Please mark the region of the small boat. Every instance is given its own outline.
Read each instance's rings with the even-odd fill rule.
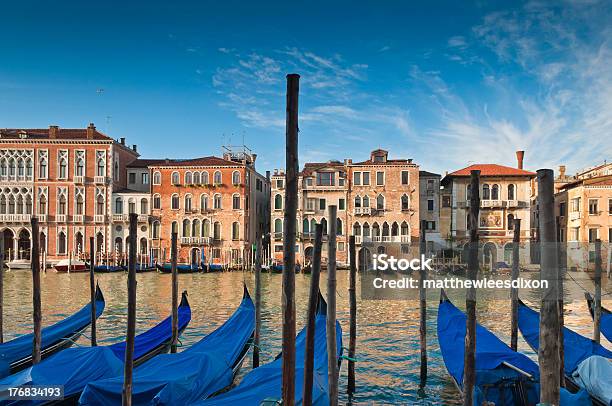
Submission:
[[[284,268],[284,265],[282,264],[272,264],[269,269],[269,272],[272,273],[282,273]],[[301,269],[301,265],[297,264],[295,266],[295,273],[300,273]]]
[[[207,272],[222,272],[223,270],[223,266],[222,264],[218,264],[210,263],[207,267]]]
[[[193,264],[177,264],[177,273],[196,273],[200,271],[200,269],[197,265]],[[159,272],[164,273],[172,273],[172,265],[169,263],[165,263],[163,264],[157,264],[156,267]]]
[[[54,265],[56,272],[66,273],[69,272],[85,272],[89,270],[88,264],[83,261],[74,259],[72,260],[67,259],[63,259]]]
[[[31,261],[28,259],[17,259],[6,263],[7,268],[12,271],[13,270],[31,270]]]
[[[524,354],[514,351],[491,332],[477,323],[476,328],[476,348],[475,352],[476,370],[476,383],[473,395],[474,405],[480,405],[489,402],[496,405],[506,405],[529,406],[536,405],[539,401],[539,368],[537,364]],[[442,290],[437,319],[437,330],[439,343],[445,365],[457,389],[463,394],[464,350],[464,341],[466,329],[466,315],[453,304]],[[561,393],[561,405],[584,405],[589,403],[588,395],[584,390],[574,395],[562,388]]]
[[[601,309],[600,332],[605,336],[608,341],[612,342],[612,312],[602,306]],[[585,297],[587,301],[591,317],[594,317],[594,300],[589,292],[585,292]]]
[[[98,266],[94,266],[94,272],[101,273],[107,273],[120,272],[124,270],[123,266],[117,265],[96,265]]]
[[[201,401],[193,403],[191,405],[259,405],[263,404],[276,405],[281,404],[282,374],[282,353],[274,361],[261,366],[247,373],[238,385],[228,391]],[[329,405],[328,384],[326,320],[326,312],[327,306],[322,296],[319,295],[319,302],[315,324],[315,342],[312,405]],[[302,387],[304,379],[304,367],[306,327],[296,337],[296,362],[295,375],[296,391],[295,405],[302,404]],[[342,349],[342,332],[340,324],[336,321],[336,330],[338,358],[340,360]]]
[[[157,356],[135,370],[133,375],[132,404],[137,405],[184,405],[205,398],[230,386],[239,370],[248,351],[254,331],[254,320],[255,310],[253,302],[245,285],[241,304],[231,317],[221,326],[182,352]],[[121,404],[123,384],[123,375],[91,382],[85,387],[78,404],[87,406]]]
[[[594,405],[610,405],[612,401],[612,394],[610,390],[612,386],[612,362],[600,363],[601,359],[612,360],[612,352],[590,339],[579,334],[564,326],[563,331],[564,353],[564,370],[567,387],[571,390],[585,389],[589,394]],[[524,339],[534,351],[538,352],[539,344],[539,313],[529,307],[519,300],[518,319],[518,326]],[[601,367],[596,375],[589,374],[593,369],[594,364]]]
[[[157,269],[155,265],[148,265],[144,263],[137,263],[136,266],[136,273],[143,273],[156,271]],[[123,264],[122,268],[126,273],[128,270],[128,266]]]
[[[63,404],[75,404],[84,388],[89,382],[116,376],[123,375],[126,346],[126,342],[118,342],[111,345],[104,346],[71,348],[63,351],[15,374],[0,379],[0,386],[62,386],[64,391]],[[134,342],[134,367],[139,366],[153,357],[168,350],[172,340],[171,317],[168,317],[152,328],[136,336]],[[178,311],[178,327],[180,333],[186,328],[191,318],[191,310],[184,291]],[[30,401],[24,402],[29,405],[40,402]],[[52,401],[44,401],[39,404],[50,403]]]
[[[77,312],[66,318],[52,325],[43,328],[41,334],[41,358],[45,358],[69,347],[74,343],[91,322],[91,304],[89,303]],[[0,364],[4,364],[0,371],[0,377],[15,373],[31,365],[32,361],[32,350],[33,334],[27,334],[18,337],[10,341],[0,344]],[[98,285],[95,293],[96,317],[101,315],[105,307],[105,300]],[[8,368],[4,367],[6,364]]]

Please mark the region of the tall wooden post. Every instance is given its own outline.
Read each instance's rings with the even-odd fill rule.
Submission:
[[[464,363],[463,402],[464,406],[472,406],[473,402],[473,393],[476,376],[475,372],[476,324],[476,292],[474,287],[470,287],[466,293],[466,331],[464,347]],[[479,189],[479,184],[480,170],[472,170],[470,184],[470,209],[469,228],[470,242],[468,264],[468,279],[476,280],[479,268],[478,257],[478,248],[479,236],[478,232],[479,224],[479,208],[480,204]]]
[[[336,288],[337,284],[336,275],[336,246],[337,224],[337,206],[331,204],[328,208],[328,269],[327,292],[328,303],[327,312],[327,331],[328,371],[328,386],[329,390],[330,406],[337,406],[338,402],[338,359],[337,354],[336,331],[335,327],[336,323]]]
[[[172,297],[172,332],[171,353],[177,353],[178,335],[178,286],[177,263],[177,233],[173,232],[171,236],[171,265],[172,287],[171,291]]]
[[[420,344],[420,387],[422,388],[426,385],[427,375],[427,351],[426,328],[427,314],[426,293],[424,285],[424,282],[427,278],[427,271],[421,267],[419,274],[420,281],[419,286],[420,320],[419,326]],[[420,226],[421,227],[420,234],[420,255],[426,255],[426,221],[422,219]]]
[[[131,396],[132,394],[132,389],[134,342],[136,318],[136,252],[137,220],[138,215],[135,213],[129,213],[129,241],[130,245],[128,261],[128,312],[125,356],[124,373],[124,381],[122,395],[122,406],[131,406],[132,402]]]
[[[557,258],[554,210],[554,178],[553,171],[549,169],[539,169],[537,173],[540,241],[541,263],[541,280],[548,282],[548,288],[543,290],[540,311],[540,329],[538,358],[540,369],[540,403],[558,405],[560,397],[560,366],[558,339],[559,329],[558,294],[558,263]]]
[[[560,386],[565,388],[564,357],[564,279],[567,269],[567,254],[565,242],[561,242],[560,227],[560,220],[558,216],[556,217],[557,241],[558,267],[558,305],[557,305],[559,321],[559,332],[557,337],[559,352],[559,362]]]
[[[317,303],[319,294],[319,286],[321,263],[322,241],[323,236],[321,224],[317,224],[314,231],[315,235],[313,257],[311,267],[311,282],[309,296],[307,322],[304,368],[303,406],[312,406],[312,401],[313,376],[314,364],[315,327]]]
[[[34,333],[33,342],[32,363],[35,364],[39,363],[41,359],[41,342],[42,322],[41,299],[41,286],[40,273],[39,250],[39,230],[38,219],[35,217],[31,217],[32,239],[31,261],[33,282],[33,319]]]
[[[594,320],[594,327],[593,340],[600,344],[601,309],[601,277],[602,269],[601,246],[601,240],[596,238],[595,245],[595,272],[594,279],[595,287],[593,316]]]
[[[357,326],[357,311],[356,288],[356,279],[357,267],[356,258],[355,235],[349,237],[349,256],[350,264],[349,287],[349,316],[350,321],[349,330],[349,347],[348,354],[349,358],[348,365],[348,384],[347,386],[349,394],[355,392],[355,364],[353,359],[355,359]]]
[[[96,293],[94,271],[94,261],[95,257],[94,244],[94,237],[90,237],[90,269],[89,276],[91,312],[91,346],[97,346],[97,336],[96,325],[97,321],[96,316]]]
[[[282,339],[282,397],[283,405],[293,406],[295,402],[295,340],[296,326],[295,303],[295,263],[296,221],[298,198],[298,108],[299,82],[299,75],[290,73],[287,77],[286,136],[286,176],[283,249],[282,302],[283,324]]]
[[[255,269],[255,321],[254,343],[253,354],[253,368],[258,368],[260,361],[260,347],[261,325],[261,263],[262,247],[261,240],[258,239],[256,249],[254,261]]]
[[[512,281],[516,281],[519,276],[519,263],[520,259],[519,255],[520,245],[521,219],[515,218],[513,221],[513,240],[512,263],[512,272],[511,277]],[[511,342],[510,347],[515,351],[517,351],[518,334],[518,289],[513,287],[511,290]]]
[[[4,238],[3,234],[0,234],[0,344],[4,342],[3,339],[3,298],[4,288],[3,290],[4,283],[3,279],[4,275],[4,252],[5,254],[4,247]]]

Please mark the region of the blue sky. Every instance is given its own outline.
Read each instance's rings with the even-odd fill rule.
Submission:
[[[244,142],[258,153],[259,171],[284,166],[285,74],[301,73],[300,114],[300,162],[347,158],[362,160],[376,147],[388,149],[394,158],[412,158],[424,169],[443,173],[477,162],[515,165],[515,149],[526,149],[526,167],[533,169],[567,164],[570,172],[612,158],[612,4],[608,1],[526,2],[450,2],[366,1],[250,2],[228,0],[189,2],[11,2],[4,5],[0,41],[0,127],[83,127],[92,120],[102,131],[138,144],[143,157],[193,157],[219,153],[221,144]]]

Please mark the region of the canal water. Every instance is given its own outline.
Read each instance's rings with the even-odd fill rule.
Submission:
[[[433,297],[429,300],[428,317],[429,375],[427,387],[421,392],[418,387],[419,365],[419,310],[417,301],[360,300],[358,283],[358,329],[356,373],[357,391],[352,400],[353,404],[443,404],[447,405],[460,404],[457,392],[446,372],[436,338],[437,300]],[[181,337],[182,346],[188,346],[224,322],[233,312],[241,300],[243,279],[253,293],[254,277],[252,273],[231,272],[223,273],[179,275],[179,290],[187,290],[192,308],[192,321]],[[43,325],[48,325],[76,311],[89,300],[88,274],[59,274],[49,271],[42,274]],[[31,302],[31,274],[26,271],[6,272],[4,281],[5,341],[19,334],[31,332],[32,309]],[[137,331],[142,332],[170,314],[171,276],[166,274],[146,273],[137,275]],[[106,308],[98,323],[99,339],[102,344],[124,339],[125,331],[127,295],[127,276],[123,273],[96,275],[106,299]],[[262,274],[262,340],[263,362],[271,361],[281,349],[281,274]],[[506,342],[509,342],[510,330],[509,320],[510,306],[509,301],[495,300],[478,302],[478,321],[493,331]],[[592,325],[584,300],[578,300],[566,306],[565,325],[585,335],[591,335]],[[348,347],[348,275],[346,271],[339,271],[337,293],[338,316],[344,332],[343,345]],[[303,327],[305,321],[310,275],[296,275],[296,289],[298,330]],[[340,394],[342,404],[349,402],[346,392],[346,363],[341,367]],[[248,357],[236,382],[252,368]],[[536,357],[520,337],[519,350]],[[321,287],[325,294],[326,273],[322,273]],[[80,338],[78,345],[89,345],[87,338]],[[527,292],[521,294],[524,299],[536,299]],[[587,288],[593,287],[585,280],[580,283]],[[455,303],[462,303],[458,297]]]

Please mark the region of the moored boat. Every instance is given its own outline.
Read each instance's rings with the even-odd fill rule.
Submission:
[[[98,266],[94,266],[94,272],[103,273],[108,273],[119,272],[123,271],[124,267],[117,265],[96,265]]]
[[[177,273],[196,273],[200,271],[200,269],[197,265],[193,264],[177,264]],[[157,264],[156,267],[159,272],[164,273],[172,273],[172,265],[169,263],[165,263],[163,264]]]
[[[83,261],[75,259],[70,260],[68,259],[63,259],[54,265],[55,272],[65,273],[72,272],[84,272],[88,271],[88,265]]]
[[[6,263],[7,268],[12,271],[13,270],[31,270],[31,261],[28,259],[17,259]]]
[[[600,331],[605,336],[608,341],[612,342],[612,312],[602,306],[601,308]],[[590,313],[592,318],[594,317],[594,300],[589,292],[585,292],[585,298],[586,298]]]

